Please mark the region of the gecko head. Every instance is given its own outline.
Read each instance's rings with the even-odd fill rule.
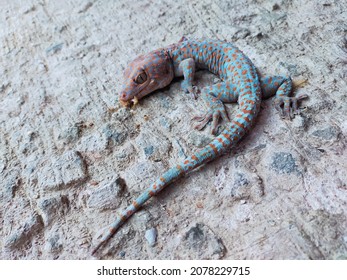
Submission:
[[[174,76],[174,72],[171,59],[167,51],[161,49],[152,52],[148,54],[139,56],[129,64],[124,73],[124,83],[122,91],[120,93],[119,100],[122,105],[128,107],[131,105],[136,105],[140,99],[154,91],[169,85]]]

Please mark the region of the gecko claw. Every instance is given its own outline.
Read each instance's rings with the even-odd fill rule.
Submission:
[[[186,81],[184,80],[181,85],[181,89],[186,93],[192,94],[191,95],[193,99],[197,99],[198,97],[198,93],[199,95],[200,91],[198,87],[193,85],[188,85]]]
[[[294,97],[287,97],[289,96],[281,97],[277,97],[275,101],[275,106],[276,110],[280,113],[280,115],[282,118],[290,120],[294,118],[295,116],[296,115],[300,113],[300,111],[298,107],[298,101],[299,101],[303,99],[308,98],[308,94],[304,94]]]
[[[191,121],[196,121],[199,123],[193,127],[198,130],[202,130],[207,124],[208,122],[212,120],[212,127],[211,134],[216,135],[219,129],[219,122],[221,118],[225,121],[230,121],[228,116],[225,111],[225,110],[212,110],[205,114],[206,115],[194,116]]]
[[[192,97],[192,98],[196,100],[198,97],[198,95],[200,92],[199,88],[196,86],[191,86],[193,87],[189,87],[188,90]]]

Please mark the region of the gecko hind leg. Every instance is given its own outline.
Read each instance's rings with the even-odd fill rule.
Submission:
[[[202,115],[195,116],[191,119],[198,122],[200,122],[193,127],[198,130],[202,130],[206,126],[208,122],[212,120],[212,134],[216,135],[219,125],[219,121],[221,118],[225,121],[230,121],[226,111],[223,103],[237,102],[238,96],[236,92],[232,90],[232,84],[229,82],[223,82],[206,87],[201,90],[201,95],[206,104],[209,109],[208,112]]]
[[[275,108],[280,114],[282,118],[290,119],[294,118],[294,115],[299,114],[298,104],[298,100],[299,101],[308,97],[306,94],[290,97],[292,90],[292,82],[291,78],[287,77],[277,76],[270,77],[265,77],[260,79],[261,86],[262,90],[263,98],[267,98],[276,95],[275,102]]]

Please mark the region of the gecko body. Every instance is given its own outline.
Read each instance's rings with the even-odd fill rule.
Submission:
[[[113,236],[121,225],[137,211],[147,200],[156,195],[167,186],[190,171],[216,158],[230,149],[250,130],[260,109],[261,100],[276,94],[275,106],[285,118],[292,118],[298,111],[298,101],[308,96],[289,97],[292,90],[292,82],[290,78],[279,76],[267,77],[260,80],[255,67],[248,57],[240,50],[231,43],[215,40],[189,40],[183,37],[178,43],[139,56],[129,64],[124,73],[124,85],[119,97],[120,102],[126,106],[138,103],[138,100],[154,91],[170,84],[174,77],[184,76],[181,86],[184,91],[190,93],[196,98],[199,91],[209,110],[203,115],[192,118],[197,122],[195,128],[199,130],[204,128],[208,122],[212,121],[212,134],[217,134],[220,118],[226,122],[225,129],[206,146],[165,172],[122,212],[117,217],[114,223],[110,225],[110,229],[101,239],[98,244],[92,252],[92,255]],[[202,88],[200,92],[194,85],[194,74],[197,69],[206,69],[220,77],[222,81],[216,84]],[[239,107],[235,117],[230,122],[223,103],[238,102]]]

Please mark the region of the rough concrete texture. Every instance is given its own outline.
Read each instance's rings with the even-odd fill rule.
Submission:
[[[137,55],[178,41],[183,36],[225,39],[236,44],[253,60],[261,73],[290,75],[298,82],[308,80],[297,88],[296,93],[308,93],[309,99],[301,103],[302,113],[292,121],[281,120],[270,99],[264,102],[256,126],[238,146],[227,154],[181,179],[153,199],[126,223],[96,257],[107,259],[347,259],[347,160],[346,146],[347,124],[346,88],[347,66],[347,6],[346,1],[333,0],[219,1],[198,0],[154,1],[85,1],[10,0],[1,2],[0,19],[0,215],[1,219],[0,234],[1,259],[91,259],[91,246],[96,244],[100,235],[114,219],[115,213],[123,208],[166,169],[212,140],[209,129],[198,133],[191,128],[190,117],[205,110],[204,103],[180,92],[180,80],[141,101],[137,108],[130,110],[120,107],[117,96],[122,84],[122,73],[127,63]],[[197,81],[199,87],[215,82],[216,77],[205,72],[198,72]],[[227,107],[231,116],[236,105],[232,104]]]

